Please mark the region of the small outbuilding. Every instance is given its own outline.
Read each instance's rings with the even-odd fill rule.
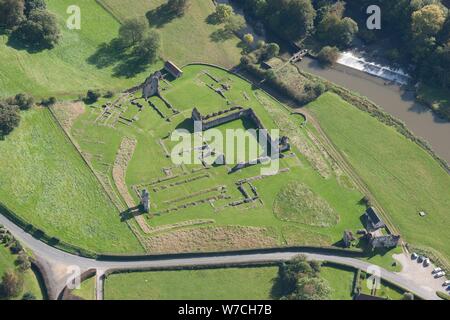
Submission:
[[[385,227],[386,226],[382,219],[381,219],[379,215],[374,207],[369,207],[364,214],[366,219],[366,229],[371,232]]]
[[[182,76],[183,75],[183,71],[171,61],[169,60],[168,59],[165,63],[164,68],[167,72],[171,74],[174,78],[178,78]]]

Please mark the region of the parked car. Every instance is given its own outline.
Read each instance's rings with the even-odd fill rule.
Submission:
[[[434,274],[442,271],[442,268],[438,267],[434,269],[433,269],[432,273]]]
[[[414,260],[418,258],[418,254],[414,252],[411,254],[411,259]]]
[[[450,280],[446,280],[443,284],[443,286],[450,286]]]
[[[427,258],[424,256],[419,256],[417,260],[420,264],[421,263]]]
[[[426,267],[430,265],[430,259],[429,258],[425,258],[423,263],[424,267]]]
[[[440,278],[444,276],[445,276],[445,272],[441,271],[442,272],[439,272],[435,274],[435,278]]]

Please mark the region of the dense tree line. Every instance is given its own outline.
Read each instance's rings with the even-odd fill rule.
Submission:
[[[20,121],[20,110],[27,110],[34,105],[34,97],[24,94],[17,94],[16,96],[8,98],[3,101],[0,100],[0,137],[7,135],[15,128],[19,125]]]
[[[450,88],[450,16],[446,7],[438,0],[348,0],[344,1],[334,0],[243,0],[234,2],[243,7],[246,14],[264,23],[267,28],[287,41],[297,41],[309,36],[325,46],[335,47],[342,49],[349,47],[356,35],[368,44],[376,42],[390,43],[390,47],[386,51],[386,57],[392,61],[407,68],[419,79],[446,88]],[[367,10],[370,5],[378,5],[381,9],[381,30],[370,30],[366,28]]]
[[[46,4],[44,0],[0,0],[0,26],[9,32],[12,39],[20,42],[27,47],[40,48],[50,48],[56,45],[60,38],[60,30],[55,16],[46,10]]]
[[[381,30],[376,32],[365,29],[359,34],[366,42],[370,43],[375,41],[386,40],[390,42],[391,47],[387,52],[387,57],[404,66],[415,65],[414,72],[418,79],[450,89],[450,16],[446,7],[438,0],[399,0],[395,1],[383,0],[347,0],[348,12],[357,19],[360,24],[365,23],[366,16],[365,11],[368,5],[378,5],[381,9]]]
[[[326,300],[330,298],[331,290],[327,281],[320,277],[320,272],[321,264],[316,261],[307,261],[306,256],[300,255],[282,264],[279,270],[278,283],[281,289],[281,299],[294,300]]]

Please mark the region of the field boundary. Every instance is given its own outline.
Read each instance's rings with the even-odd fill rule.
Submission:
[[[95,0],[97,4],[101,7],[109,14],[120,24],[121,24],[122,26],[123,22],[113,11],[109,6],[110,5],[106,4],[103,0]]]

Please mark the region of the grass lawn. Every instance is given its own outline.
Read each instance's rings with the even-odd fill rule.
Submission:
[[[74,97],[92,88],[118,90],[122,90],[132,86],[144,79],[149,72],[144,72],[134,75],[130,78],[118,75],[114,65],[103,68],[98,68],[93,64],[89,63],[88,59],[95,53],[101,44],[106,43],[116,37],[120,24],[94,0],[47,0],[48,10],[56,15],[62,31],[62,40],[54,49],[33,53],[7,45],[7,36],[0,34],[0,60],[7,63],[0,63],[0,97],[15,95],[19,92],[26,92],[41,97],[53,95]],[[81,10],[81,30],[70,30],[65,26],[69,15],[65,12],[70,5],[78,5]]]
[[[351,268],[339,267],[340,268],[323,265],[321,268],[320,273],[320,277],[328,281],[329,284],[332,289],[331,300],[352,300],[352,288],[355,275],[355,270]]]
[[[96,279],[95,276],[90,278],[89,278],[82,282],[80,288],[78,289],[73,290],[72,293],[73,294],[84,299],[85,300],[94,300],[96,299],[95,290],[95,283]]]
[[[151,204],[151,213],[142,216],[150,228],[164,228],[164,232],[144,233],[139,226],[135,228],[144,242],[148,252],[168,252],[217,250],[292,245],[331,245],[341,240],[343,230],[356,230],[361,228],[360,217],[365,208],[358,202],[363,196],[349,185],[341,185],[341,181],[332,172],[326,180],[315,169],[297,147],[308,143],[307,151],[323,161],[327,167],[331,167],[320,151],[312,151],[314,146],[307,128],[299,126],[302,120],[298,115],[292,115],[263,91],[253,88],[251,84],[221,69],[199,65],[191,65],[183,69],[185,75],[167,84],[161,94],[181,113],[172,116],[170,110],[161,103],[158,107],[166,114],[171,115],[170,122],[163,119],[141,99],[141,103],[145,106],[139,113],[136,106],[124,101],[119,113],[138,116],[132,124],[114,123],[114,115],[110,119],[98,120],[105,100],[86,108],[86,112],[77,119],[70,131],[97,172],[112,181],[112,168],[123,137],[135,139],[138,143],[128,164],[125,178],[129,193],[137,204],[139,200],[135,190],[145,188],[150,192]],[[178,143],[166,137],[177,128],[189,128],[192,124],[189,119],[194,105],[203,115],[230,108],[233,104],[253,108],[268,129],[281,128],[280,136],[285,134],[290,137],[295,155],[279,161],[279,167],[290,171],[252,181],[261,200],[237,206],[229,206],[231,202],[244,199],[236,184],[237,180],[259,176],[263,165],[252,166],[231,174],[227,171],[235,165],[229,164],[206,169],[200,164],[178,166],[165,156],[164,147],[171,151]],[[332,213],[333,217],[323,217],[325,222],[331,219],[331,224],[310,226],[299,220],[286,221],[278,218],[272,211],[277,195],[284,186],[299,181],[321,199],[320,211],[325,207],[324,215]],[[217,87],[222,83],[228,83],[231,89],[225,92],[226,100],[206,85]],[[227,129],[241,129],[249,125],[237,120],[219,127],[220,131]],[[227,197],[190,206],[188,204],[223,195]],[[213,81],[204,71],[214,76],[220,83]],[[251,186],[247,184],[243,187],[251,194]],[[197,226],[198,220],[211,222]],[[159,183],[151,184],[158,179],[162,179]],[[112,182],[111,189],[116,188]]]
[[[161,35],[162,39],[162,55],[165,59],[169,59],[181,65],[194,62],[204,62],[216,64],[226,67],[232,67],[239,63],[241,49],[237,48],[239,40],[236,36],[226,40],[213,40],[212,35],[222,27],[206,23],[207,17],[214,12],[215,8],[212,1],[198,0],[191,0],[190,5],[183,17],[175,17],[167,16],[166,12],[159,13],[157,8],[166,3],[166,0],[129,0],[125,1],[119,0],[98,0],[102,3],[120,20],[125,20],[129,18],[137,18],[148,19],[151,26],[157,30]]]
[[[35,108],[22,113],[21,125],[0,143],[0,201],[22,218],[47,233],[71,244],[98,252],[141,252],[140,245],[125,223],[120,222],[118,210],[112,205],[96,179],[75,149],[63,134],[62,130],[57,126],[48,110],[41,108]]]
[[[106,280],[105,285],[105,299],[110,300],[158,299],[162,300],[169,299],[182,300],[186,299],[213,300],[225,300],[230,299],[243,300],[247,299],[258,300],[266,300],[271,298],[271,292],[274,280],[277,276],[278,272],[278,267],[262,267],[258,268],[239,268],[217,269],[170,271],[150,272],[142,272],[115,274],[110,275]]]
[[[33,271],[30,269],[24,273],[24,286],[21,294],[16,299],[21,299],[23,294],[27,292],[31,292],[38,300],[43,300],[43,295],[39,283],[36,276]],[[15,262],[17,255],[12,255],[9,249],[0,244],[0,279],[6,271],[11,271],[16,269]]]
[[[448,243],[448,226],[450,222],[448,211],[450,204],[450,177],[431,156],[416,144],[408,140],[391,128],[381,123],[369,115],[346,103],[334,94],[328,93],[308,105],[308,109],[316,116],[324,130],[366,183],[376,198],[386,210],[406,241],[410,243],[433,248],[450,260],[450,247]],[[428,214],[424,217],[420,217],[418,212],[423,210]]]

